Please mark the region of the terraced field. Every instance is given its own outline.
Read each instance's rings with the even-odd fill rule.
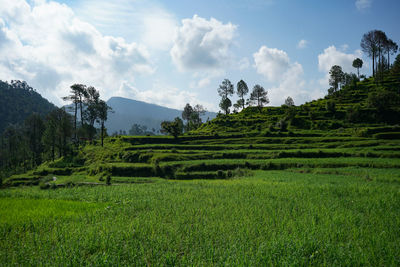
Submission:
[[[371,137],[357,137],[352,134],[336,131],[313,131],[312,134],[306,131],[278,132],[264,136],[251,134],[247,135],[239,134],[217,136],[191,135],[175,138],[163,136],[149,137],[129,137],[125,136],[108,138],[104,148],[94,145],[85,146],[79,156],[71,160],[67,158],[45,164],[38,169],[22,175],[15,175],[5,181],[5,185],[32,184],[37,184],[41,181],[50,184],[60,185],[82,183],[105,183],[105,177],[110,176],[112,181],[134,182],[145,181],[144,177],[174,179],[226,179],[247,173],[252,170],[277,170],[311,168],[339,168],[352,167],[365,168],[366,174],[371,169],[382,169],[386,168],[399,169],[400,174],[400,140],[392,139],[379,139]],[[383,132],[388,129],[382,128],[376,128]],[[373,128],[369,128],[368,132],[373,133]],[[398,127],[390,127],[391,132]]]

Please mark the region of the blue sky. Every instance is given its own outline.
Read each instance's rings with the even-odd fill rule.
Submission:
[[[268,90],[271,105],[281,105],[287,96],[292,96],[297,104],[324,96],[328,87],[328,72],[331,65],[338,64],[347,72],[355,71],[351,66],[352,60],[359,56],[365,61],[361,72],[367,75],[371,73],[369,60],[360,50],[359,44],[363,34],[376,28],[385,31],[389,38],[400,44],[399,18],[400,0],[344,0],[334,1],[256,0],[240,1],[216,0],[212,1],[100,0],[12,0],[0,0],[0,80],[24,79],[55,104],[62,105],[61,97],[68,93],[68,87],[73,83],[81,83],[96,86],[105,100],[112,96],[121,96],[181,109],[187,103],[204,105],[208,110],[217,111],[219,99],[217,87],[225,77],[235,84],[241,79],[245,80],[250,88],[258,83]]]

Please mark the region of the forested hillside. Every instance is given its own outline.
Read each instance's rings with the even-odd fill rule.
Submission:
[[[21,124],[29,116],[34,113],[38,113],[42,118],[57,107],[44,98],[25,82],[12,80],[10,83],[0,81],[0,134],[6,129],[6,127],[12,124]]]

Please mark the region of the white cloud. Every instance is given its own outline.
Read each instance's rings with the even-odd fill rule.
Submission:
[[[190,19],[182,19],[182,26],[178,28],[175,35],[173,47],[170,52],[173,61],[180,71],[193,70],[198,70],[217,69],[223,67],[230,59],[231,55],[229,49],[233,42],[237,26],[230,23],[225,24],[213,18],[208,20],[195,15]]]
[[[358,10],[363,10],[369,8],[372,4],[372,0],[356,0],[355,5]]]
[[[325,49],[324,52],[318,55],[318,62],[319,70],[325,73],[324,77],[318,80],[320,87],[328,89],[329,87],[329,72],[332,66],[337,65],[341,66],[343,71],[348,73],[355,72],[355,68],[351,66],[355,58],[362,58],[362,54],[361,50],[356,50],[352,53],[348,53],[344,52],[348,49],[348,45],[343,45],[340,52],[336,47],[332,45]],[[369,64],[365,64],[366,68]]]
[[[253,54],[253,57],[255,62],[255,66],[258,73],[266,77],[268,81],[275,82],[281,80],[285,72],[290,66],[289,58],[286,52],[279,50],[275,48],[269,48],[263,45],[259,50],[259,51]]]
[[[321,93],[317,90],[309,88],[314,88],[314,86],[310,87],[305,81],[303,76],[304,74],[303,68],[301,64],[297,62],[292,63],[289,57],[285,51],[274,48],[270,48],[263,46],[253,55],[257,72],[265,77],[267,81],[271,82],[272,84],[271,88],[266,88],[269,94],[270,104],[275,106],[283,104],[285,99],[289,96],[293,98],[296,104],[300,104],[315,98],[321,97]]]
[[[342,51],[338,50],[337,50],[335,46],[329,46],[329,47],[325,49],[323,53],[318,55],[318,62],[319,70],[322,72],[329,72],[329,71],[333,65],[338,65],[342,67],[343,71],[348,72],[354,72],[355,70],[352,66],[352,62],[357,58],[362,58],[362,52],[359,50],[357,50],[353,53],[346,53]]]
[[[65,5],[50,1],[36,1],[30,5],[24,0],[7,1],[0,0],[0,15],[2,19],[0,25],[0,39],[4,39],[0,53],[0,79],[20,79],[25,80],[32,86],[37,89],[56,104],[60,104],[60,98],[68,93],[69,86],[74,83],[82,83],[94,86],[100,90],[103,98],[107,98],[113,95],[113,91],[118,89],[121,80],[127,79],[132,82],[139,75],[152,73],[154,69],[149,53],[144,45],[126,41],[125,39],[102,35],[95,27],[77,18],[72,10]]]
[[[79,1],[75,9],[78,17],[91,23],[104,34],[109,35],[117,35],[138,40],[152,50],[170,50],[173,40],[174,35],[178,22],[174,15],[164,9],[161,5],[154,1],[116,0],[111,1],[107,0],[87,0],[83,1]]]
[[[158,12],[153,12],[142,18],[143,23],[144,27],[144,32],[141,38],[144,43],[149,47],[158,49],[163,50],[169,50],[173,42],[173,37],[175,33],[177,26],[176,20],[168,13],[161,10],[156,11]]]
[[[297,48],[302,49],[306,48],[308,44],[308,41],[303,39],[299,41],[297,45]]]

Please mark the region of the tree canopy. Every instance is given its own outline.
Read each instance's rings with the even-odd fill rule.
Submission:
[[[250,102],[257,105],[257,107],[261,108],[265,105],[269,103],[269,100],[267,95],[268,93],[263,87],[257,84],[257,85],[254,86],[250,96]]]
[[[357,58],[353,61],[352,66],[357,69],[357,72],[358,78],[360,77],[359,73],[359,69],[362,68],[363,64],[363,63],[362,59],[358,58]]]
[[[219,105],[226,115],[230,113],[230,109],[229,109],[232,105],[232,103],[230,99],[229,100],[229,96],[233,95],[234,91],[234,87],[232,83],[228,79],[224,79],[224,80],[221,84],[218,89],[218,92],[222,99],[221,98],[220,105]]]

